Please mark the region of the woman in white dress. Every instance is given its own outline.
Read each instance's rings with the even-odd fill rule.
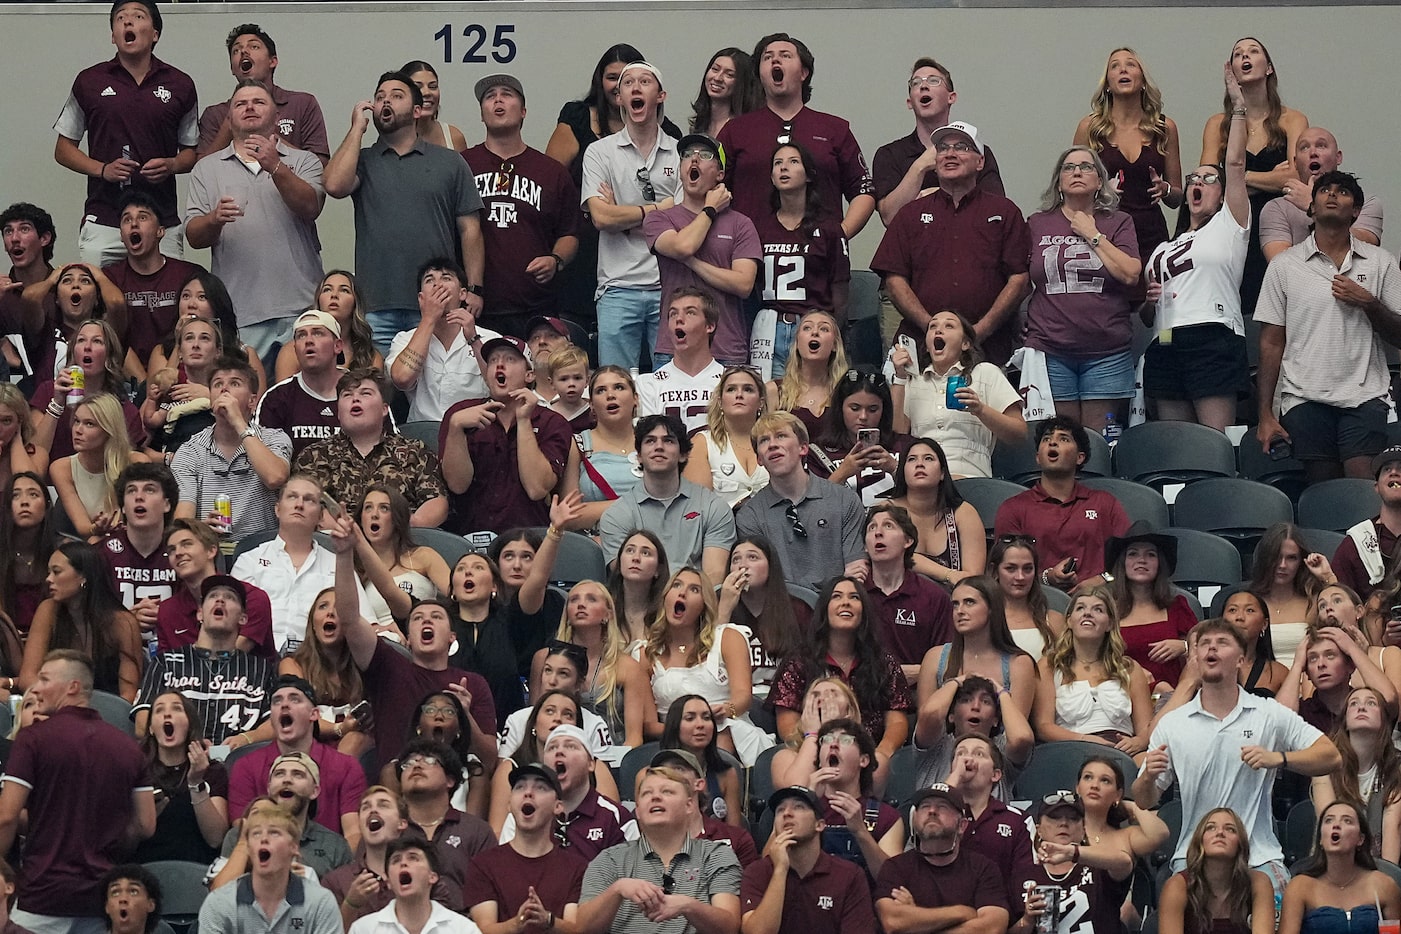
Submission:
[[[752,428],[765,409],[765,391],[756,371],[746,366],[731,366],[723,372],[708,405],[707,427],[693,436],[693,447],[683,475],[685,479],[712,490],[733,508],[750,495],[768,485],[768,472],[758,461],[750,436]]]

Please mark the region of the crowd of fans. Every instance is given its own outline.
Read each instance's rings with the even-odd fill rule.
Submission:
[[[276,85],[277,43],[254,23],[229,31],[230,97],[200,111],[192,79],[153,54],[164,24],[155,0],[116,0],[109,19],[116,56],[79,73],[56,123],[55,160],[88,180],[84,219],[73,245],[30,200],[0,212],[10,272],[0,278],[0,482],[0,685],[15,725],[0,751],[0,856],[6,932],[151,934],[161,915],[160,863],[207,865],[199,934],[461,931],[482,934],[793,934],[835,924],[848,931],[1112,932],[1157,905],[1164,932],[1370,931],[1401,915],[1401,891],[1376,860],[1401,860],[1401,772],[1394,738],[1401,695],[1401,447],[1386,446],[1392,410],[1385,345],[1401,342],[1401,268],[1381,247],[1382,205],[1365,197],[1332,135],[1282,103],[1274,61],[1254,37],[1234,43],[1198,163],[1183,164],[1178,130],[1138,55],[1119,47],[1030,215],[1004,196],[996,158],[974,124],[953,120],[954,77],[933,58],[916,60],[907,86],[914,131],[865,157],[846,120],[809,108],[814,56],[786,33],[712,56],[688,116],[680,82],[626,44],[603,53],[584,98],[565,104],[545,153],[523,143],[526,89],[509,73],[476,82],[483,133],[446,123],[435,69],[421,60],[384,73],[333,151],[316,97]],[[1307,478],[1371,477],[1382,508],[1326,557],[1286,523],[1265,532],[1252,573],[1207,620],[1173,584],[1178,543],[1077,479],[1091,443],[1147,415],[1227,429],[1254,403],[1255,433],[1240,440],[1301,461]],[[992,475],[993,448],[1033,441],[1040,477],[1002,505],[990,535],[955,481]],[[874,354],[854,310],[848,242],[878,213],[886,230],[873,259],[891,332]],[[316,226],[326,195],[354,202],[355,271],[323,269]],[[1312,856],[1287,868],[1277,821],[1297,803],[1316,812]],[[1073,743],[1088,753],[1022,801],[1037,756]],[[1134,313],[1156,332],[1146,351],[1132,345]],[[605,572],[570,576],[581,549]],[[186,247],[211,250],[209,271],[182,258]],[[1260,362],[1248,363],[1247,321],[1254,320]],[[1180,831],[1156,812],[1175,796]]]

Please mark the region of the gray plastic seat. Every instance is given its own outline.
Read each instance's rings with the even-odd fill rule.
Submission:
[[[1298,507],[1298,524],[1305,527],[1329,530],[1343,533],[1359,522],[1377,515],[1380,510],[1380,500],[1373,481],[1357,478],[1340,478],[1324,481],[1307,487],[1300,496]]]
[[[1114,476],[1150,485],[1159,490],[1168,483],[1188,483],[1208,477],[1231,477],[1236,475],[1236,449],[1224,434],[1206,426],[1187,422],[1166,421],[1149,423],[1125,428],[1114,452]]]
[[[1119,501],[1131,521],[1145,521],[1157,529],[1170,526],[1170,512],[1165,499],[1157,489],[1131,480],[1113,477],[1088,477],[1081,481],[1085,486],[1109,492]]]

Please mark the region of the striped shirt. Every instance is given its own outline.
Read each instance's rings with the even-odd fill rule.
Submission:
[[[732,847],[726,843],[688,838],[683,849],[676,854],[668,868],[643,835],[637,841],[609,847],[592,860],[585,874],[579,901],[583,903],[599,895],[619,878],[634,878],[650,882],[675,894],[688,896],[710,905],[714,894],[740,895],[741,867]],[[609,930],[614,934],[691,934],[696,930],[682,915],[661,923],[651,922],[634,902],[624,899],[614,918]]]
[[[170,467],[178,482],[180,502],[194,504],[196,518],[205,519],[214,509],[216,498],[224,494],[230,498],[233,518],[232,539],[236,541],[248,536],[275,530],[277,525],[274,509],[278,492],[268,488],[257,474],[242,444],[230,459],[226,459],[213,440],[214,427],[210,427],[192,437],[180,447],[170,462]],[[278,429],[254,426],[259,439],[290,465],[292,454],[292,442],[286,433]]]
[[[191,645],[158,654],[147,668],[133,711],[150,710],[154,699],[167,690],[177,690],[194,704],[204,725],[204,736],[217,745],[223,743],[227,737],[253,729],[268,716],[276,668],[268,659],[254,656],[242,651],[217,652]]]

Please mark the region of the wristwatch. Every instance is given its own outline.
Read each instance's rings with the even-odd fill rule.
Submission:
[[[196,794],[200,793],[207,794],[210,792],[210,784],[206,781],[202,781],[196,784],[186,785],[192,794]]]
[[[257,436],[257,430],[255,426],[250,423],[239,435],[240,439],[245,439]]]
[[[1100,244],[1103,238],[1103,234],[1097,234],[1088,241],[1093,248],[1097,248]]]
[[[480,296],[484,295],[484,287],[481,285],[469,285],[465,287],[469,293]]]

